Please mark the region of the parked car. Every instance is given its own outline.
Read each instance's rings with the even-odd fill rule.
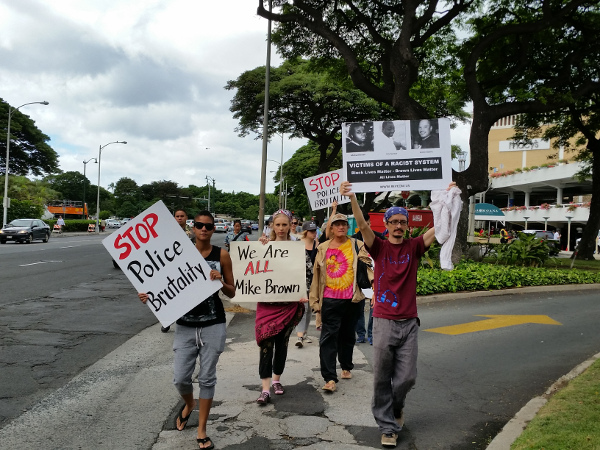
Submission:
[[[225,222],[216,222],[215,225],[215,231],[224,233],[227,232],[227,228],[228,228]]]
[[[258,230],[259,224],[256,222],[252,222],[251,226],[252,228],[252,230]]]
[[[121,225],[125,225],[127,222],[131,220],[131,218],[124,218],[120,223]]]
[[[523,233],[529,234],[533,234],[537,237],[535,238],[546,241],[549,248],[549,256],[558,256],[561,249],[560,245],[560,241],[554,238],[554,233],[550,231],[540,230],[522,230]]]
[[[194,227],[194,221],[193,219],[190,219],[186,220],[186,222],[187,226],[192,227]]]
[[[252,233],[252,224],[250,221],[246,220],[242,220],[241,223],[241,231],[246,232],[250,234]]]
[[[7,241],[11,241],[23,243],[30,243],[34,240],[41,240],[44,242],[48,242],[51,234],[50,226],[40,219],[15,219],[3,227],[0,231],[0,243],[5,245]]]

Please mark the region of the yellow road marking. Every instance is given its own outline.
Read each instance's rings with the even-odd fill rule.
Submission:
[[[484,320],[430,329],[424,330],[425,331],[449,335],[457,335],[494,329],[530,323],[553,325],[563,325],[546,315],[476,315],[479,317],[486,317],[490,320]]]

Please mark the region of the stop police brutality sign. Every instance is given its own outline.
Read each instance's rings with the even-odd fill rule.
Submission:
[[[222,287],[221,281],[209,279],[210,267],[173,217],[162,201],[159,201],[103,240],[103,244],[113,258],[117,262],[137,291],[147,293],[149,298],[147,304],[163,326],[167,327]]]
[[[338,170],[305,178],[304,182],[311,208],[313,211],[330,207],[335,200],[339,204],[349,203],[350,199],[339,194],[339,187],[344,180],[343,173],[343,169]]]

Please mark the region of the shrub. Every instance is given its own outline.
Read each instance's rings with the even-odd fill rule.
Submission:
[[[63,228],[63,231],[68,232],[80,232],[85,231],[87,232],[89,224],[95,224],[95,220],[73,219],[67,219]],[[46,221],[52,230],[57,221],[56,219]]]
[[[419,269],[417,276],[417,295],[426,295],[439,293],[484,290],[494,290],[517,287],[551,285],[600,283],[600,273],[575,269],[569,270],[532,267],[522,267],[493,264],[476,263],[463,261],[451,271],[424,269]]]
[[[545,240],[541,240],[536,238],[535,234],[518,233],[518,238],[510,243],[497,249],[497,260],[502,263],[507,264],[512,264],[524,266],[538,267],[543,265],[548,258],[550,250]]]
[[[12,199],[10,203],[10,207],[7,212],[7,221],[9,222],[15,219],[25,218],[29,218],[36,219],[40,218],[44,212],[44,208],[40,205],[27,200],[16,200]],[[3,214],[3,208],[0,202],[0,213]]]

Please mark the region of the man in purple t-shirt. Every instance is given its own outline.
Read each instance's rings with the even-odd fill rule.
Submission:
[[[435,239],[435,232],[433,227],[417,238],[404,238],[408,225],[408,213],[405,208],[395,207],[389,208],[384,215],[385,226],[389,234],[387,241],[376,236],[365,220],[349,182],[345,181],[340,185],[340,194],[350,197],[354,216],[368,250],[375,263],[373,322],[373,359],[374,393],[372,401],[372,412],[382,434],[381,444],[385,447],[395,447],[404,422],[403,409],[407,393],[415,384],[418,347],[417,341],[419,325],[416,302],[416,278],[420,258]]]

